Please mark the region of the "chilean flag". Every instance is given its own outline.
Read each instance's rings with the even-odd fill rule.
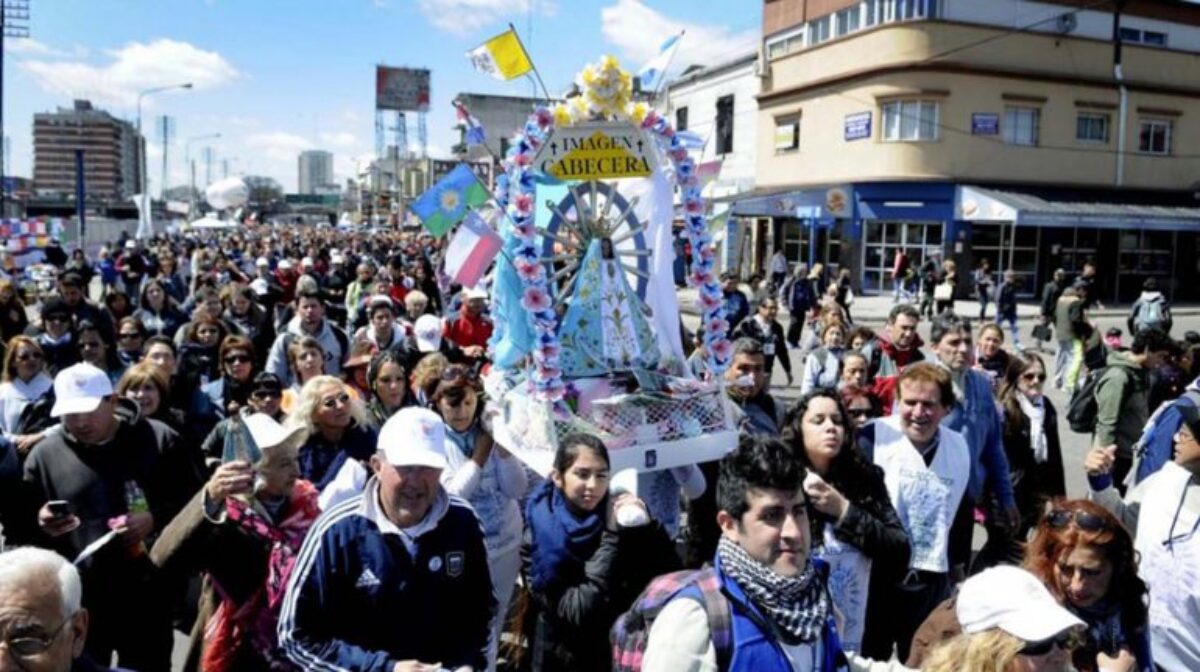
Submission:
[[[488,221],[484,220],[476,211],[470,211],[466,218],[462,221],[447,248],[444,259],[444,269],[446,274],[452,281],[464,287],[473,287],[477,284],[502,248],[503,240]],[[498,213],[492,213],[493,220]]]
[[[486,133],[484,128],[477,118],[472,115],[467,107],[460,101],[456,99],[452,103],[456,110],[458,121],[464,125],[465,131],[465,141],[468,146],[481,145],[485,143],[486,139]]]

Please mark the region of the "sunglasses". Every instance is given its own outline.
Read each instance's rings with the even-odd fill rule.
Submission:
[[[1021,379],[1028,381],[1033,382],[1033,381],[1042,382],[1046,381],[1047,377],[1046,373],[1025,373],[1021,375]]]
[[[441,376],[441,380],[447,382],[453,382],[462,379],[473,381],[478,379],[478,374],[472,369],[461,366],[450,366],[443,370]]]
[[[27,353],[18,355],[14,358],[19,362],[34,361],[39,361],[43,359],[43,355],[39,353],[34,352],[32,353]]]
[[[127,333],[119,333],[118,336],[120,340],[135,339],[142,337],[139,333],[133,332],[129,332]]]
[[[332,409],[337,405],[347,405],[350,401],[350,395],[344,392],[334,397],[330,397],[322,401],[322,406],[328,409]]]
[[[1027,644],[1021,649],[1020,654],[1027,656],[1040,656],[1048,654],[1056,647],[1066,651],[1069,651],[1079,647],[1082,643],[1079,634],[1072,630],[1067,632],[1062,633],[1055,637]]]
[[[1050,512],[1043,519],[1051,528],[1060,529],[1065,527],[1073,522],[1079,529],[1090,532],[1098,532],[1108,528],[1107,522],[1100,516],[1088,512],[1058,509]]]
[[[252,393],[250,397],[260,400],[264,400],[274,398],[280,398],[282,395],[282,391],[278,390],[260,390]]]
[[[856,417],[870,417],[872,414],[872,410],[868,408],[866,409],[848,409],[847,412],[849,416]]]
[[[226,364],[230,364],[249,363],[253,360],[247,355],[235,354],[225,357],[223,361]]]

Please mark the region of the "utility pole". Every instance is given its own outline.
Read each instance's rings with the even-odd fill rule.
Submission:
[[[3,116],[4,86],[3,74],[4,70],[4,40],[9,37],[16,38],[28,38],[30,34],[28,26],[30,15],[30,0],[0,0],[0,146],[5,145],[4,122]],[[8,192],[6,173],[8,168],[6,164],[7,152],[0,151],[0,219],[5,215]]]
[[[159,118],[159,129],[162,151],[162,162],[160,186],[160,200],[165,201],[166,197],[168,168],[168,153],[170,144],[173,140],[175,128],[174,118],[167,115],[161,115]]]

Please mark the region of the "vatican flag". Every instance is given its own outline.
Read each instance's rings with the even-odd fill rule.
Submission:
[[[526,74],[532,70],[532,64],[515,30],[511,28],[466,54],[475,68],[498,79],[507,81]]]

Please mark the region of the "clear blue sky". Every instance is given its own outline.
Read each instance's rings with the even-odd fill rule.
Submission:
[[[134,120],[137,90],[192,80],[197,88],[145,97],[142,120],[148,138],[151,192],[158,193],[161,149],[151,127],[157,114],[176,118],[176,139],[169,149],[169,186],[185,183],[184,139],[220,131],[221,139],[193,143],[192,156],[211,143],[218,158],[230,158],[230,172],[269,175],[291,190],[296,188],[296,155],[304,148],[326,149],[335,153],[335,172],[340,181],[354,173],[356,158],[363,166],[374,152],[374,66],[378,63],[431,68],[433,105],[428,117],[430,154],[443,156],[456,139],[451,98],[465,91],[519,95],[532,93],[528,79],[502,83],[472,70],[463,53],[514,23],[552,92],[564,89],[583,65],[609,52],[635,71],[672,32],[688,30],[675,65],[720,62],[753,46],[762,24],[759,0],[411,0],[141,0],[32,0],[31,40],[7,40],[5,51],[5,131],[12,144],[9,173],[28,177],[32,172],[31,115],[85,98],[119,116]],[[413,121],[408,138],[415,144],[417,130]]]

